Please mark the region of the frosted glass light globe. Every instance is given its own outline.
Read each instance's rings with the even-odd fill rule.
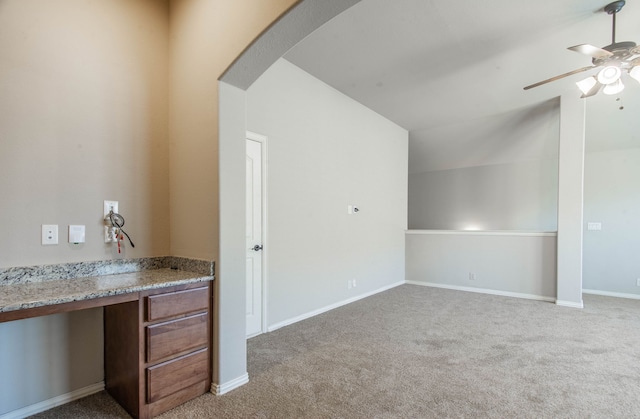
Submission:
[[[597,80],[602,84],[608,85],[615,82],[619,80],[621,76],[621,69],[616,66],[607,66],[600,71],[597,76]]]

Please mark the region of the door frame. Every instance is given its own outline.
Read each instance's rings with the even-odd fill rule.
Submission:
[[[267,167],[268,137],[251,131],[246,131],[245,142],[249,140],[261,143],[262,147],[261,157],[262,181],[262,212],[261,216],[262,228],[262,255],[261,296],[262,300],[261,309],[262,310],[261,317],[262,322],[260,335],[267,332],[267,311],[268,293],[267,288],[268,280],[267,276],[268,256],[269,251],[268,240],[267,212],[268,210],[267,181]]]

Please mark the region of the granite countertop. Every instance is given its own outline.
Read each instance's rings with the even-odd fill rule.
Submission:
[[[215,277],[202,272],[197,272],[167,268],[161,268],[122,273],[50,280],[31,281],[18,283],[0,283],[0,313],[97,298],[137,292],[152,289],[201,282],[212,281]]]
[[[193,272],[168,269],[156,269],[129,273],[69,279],[8,285],[0,285],[0,312],[5,312],[96,298],[136,292],[152,289],[212,280],[213,276],[204,276]]]

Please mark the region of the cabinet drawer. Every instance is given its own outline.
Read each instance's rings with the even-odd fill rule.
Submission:
[[[208,352],[206,348],[187,355],[147,368],[146,372],[147,380],[147,402],[151,403],[161,399],[189,386],[196,384],[202,381],[208,381],[209,376],[208,365]]]
[[[207,346],[208,342],[208,312],[206,312],[184,318],[169,321],[149,326],[146,329],[146,352],[147,362],[153,362],[178,353]]]
[[[208,309],[209,297],[209,287],[200,288],[155,295],[146,297],[146,321],[152,321],[166,318],[174,316]]]

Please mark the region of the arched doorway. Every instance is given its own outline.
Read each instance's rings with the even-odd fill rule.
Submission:
[[[340,0],[322,1],[306,0],[297,4],[258,38],[225,72],[219,81],[219,175],[220,229],[219,262],[217,266],[217,307],[215,327],[217,353],[214,357],[214,377],[216,394],[223,394],[246,383],[249,379],[246,368],[245,303],[245,220],[244,216],[245,160],[245,91],[267,68],[298,42],[326,22],[361,0]]]

